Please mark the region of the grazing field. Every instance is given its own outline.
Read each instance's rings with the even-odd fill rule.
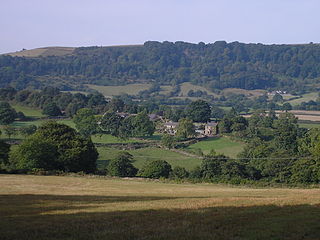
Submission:
[[[148,90],[151,86],[151,84],[131,84],[120,86],[104,86],[88,84],[87,86],[92,89],[96,90],[101,93],[105,96],[114,96],[123,94],[136,95],[141,91],[146,90]]]
[[[179,153],[164,149],[152,147],[142,148],[134,150],[128,150],[129,153],[133,155],[134,159],[133,165],[140,169],[146,162],[158,160],[164,160],[168,162],[172,167],[179,166],[184,167],[188,170],[193,170],[196,166],[200,166],[201,160],[200,158],[187,156]],[[98,147],[99,156],[98,165],[100,167],[105,167],[108,161],[116,156],[117,153],[121,151],[120,149],[111,148],[103,147]]]
[[[18,112],[23,112],[25,116],[29,117],[38,118],[46,116],[42,114],[42,110],[26,106],[16,105],[18,104],[12,104],[11,106]]]
[[[196,143],[189,146],[188,149],[193,150],[197,149],[201,149],[204,154],[208,154],[212,149],[219,153],[225,154],[227,156],[232,157],[236,157],[238,153],[240,153],[242,150],[245,144],[243,143],[231,140],[229,137],[215,137],[213,138],[209,138]]]
[[[262,95],[266,93],[266,91],[264,90],[248,90],[236,88],[226,88],[221,91],[222,96],[223,95],[238,94],[242,94],[248,97],[257,97]]]
[[[72,54],[75,49],[76,48],[70,47],[46,47],[44,48],[39,48],[28,50],[24,50],[6,54],[7,55],[21,57],[37,57],[44,56],[42,57],[49,56],[61,56],[68,55]]]
[[[302,103],[303,102],[307,102],[311,100],[316,100],[318,96],[318,92],[310,92],[312,93],[303,94],[301,98],[295,99],[288,101],[288,103],[289,103],[294,106],[294,105],[298,105]]]
[[[310,129],[313,128],[320,128],[320,123],[299,123],[299,127],[304,128]]]
[[[320,189],[265,189],[241,188],[209,184],[168,184],[154,181],[110,179],[83,177],[35,176],[15,175],[0,175],[0,231],[2,240],[18,240],[75,239],[79,240],[96,239],[121,240],[130,239],[166,239],[170,240],[219,239],[253,239],[265,240],[276,239],[306,239],[315,240],[320,238]]]

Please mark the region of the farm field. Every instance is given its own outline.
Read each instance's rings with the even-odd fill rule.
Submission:
[[[299,127],[310,129],[313,128],[320,128],[320,123],[299,123]]]
[[[225,154],[227,156],[232,157],[236,157],[238,153],[240,153],[242,150],[245,144],[243,143],[234,141],[227,137],[217,137],[213,138],[209,138],[205,140],[203,140],[197,143],[193,144],[188,147],[188,149],[192,150],[201,149],[204,154],[208,154],[213,148],[217,153]]]
[[[105,96],[113,96],[120,95],[124,93],[125,94],[133,95],[137,95],[140,91],[147,90],[151,87],[151,84],[131,84],[120,86],[104,86],[88,84],[86,86],[92,89],[96,90],[101,93]]]
[[[294,106],[294,105],[298,105],[302,103],[303,102],[307,102],[311,100],[316,100],[318,96],[318,92],[310,92],[312,93],[303,94],[301,98],[295,99],[288,101],[288,103],[289,103]]]
[[[31,107],[14,104],[11,104],[12,107],[18,112],[23,112],[25,116],[36,118],[44,117],[45,115],[42,114],[42,110],[33,108]]]
[[[151,161],[160,160],[164,160],[168,162],[172,167],[178,166],[185,167],[188,171],[193,169],[201,164],[201,159],[194,157],[187,156],[180,153],[174,152],[169,150],[153,147],[149,147],[147,148],[142,148],[134,150],[128,150],[129,153],[133,155],[134,159],[133,165],[138,168],[142,168],[145,163]],[[121,151],[121,150],[113,148],[102,147],[98,147],[99,156],[98,165],[100,167],[106,166],[107,161],[115,157],[117,153]]]
[[[170,240],[207,239],[257,239],[261,240],[278,239],[319,239],[320,233],[320,189],[301,189],[271,188],[259,189],[209,184],[171,184],[152,181],[96,178],[83,177],[36,176],[16,175],[0,175],[0,225],[1,239],[6,240],[30,239],[34,240],[59,239],[106,239],[110,240],[127,239],[166,239]]]

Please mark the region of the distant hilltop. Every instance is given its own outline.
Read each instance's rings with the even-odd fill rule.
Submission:
[[[23,49],[23,50],[11,53],[3,54],[6,55],[21,57],[37,57],[44,56],[42,57],[51,56],[61,56],[68,55],[72,54],[75,49],[74,47],[44,47],[42,48],[38,48],[29,50]]]
[[[53,85],[63,90],[83,90],[87,84],[110,86],[119,86],[131,83],[141,83],[154,84],[152,91],[157,92],[160,86],[164,85],[177,87],[186,82],[201,86],[211,91],[221,90],[227,88],[239,88],[249,90],[259,89],[275,91],[280,89],[291,93],[300,91],[313,90],[314,86],[320,84],[320,45],[312,43],[306,44],[275,44],[271,45],[259,44],[248,44],[237,42],[228,43],[224,41],[206,44],[202,42],[196,44],[179,41],[175,42],[163,42],[149,41],[141,45],[74,47],[46,47],[0,55],[0,87],[12,86],[19,89],[28,88],[42,88],[49,85]]]

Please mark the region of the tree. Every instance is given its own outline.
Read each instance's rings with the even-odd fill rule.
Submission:
[[[8,163],[10,147],[10,145],[1,140],[0,141],[0,167]]]
[[[289,103],[284,103],[282,106],[282,110],[284,111],[288,111],[292,110],[292,105]]]
[[[138,169],[134,167],[132,163],[133,161],[133,157],[130,153],[126,152],[120,152],[115,158],[110,161],[107,168],[108,174],[112,176],[125,177],[132,177],[136,175],[138,171]]]
[[[188,178],[189,174],[189,172],[183,167],[176,166],[178,167],[174,167],[172,171],[171,176],[174,178],[181,179]]]
[[[283,98],[281,94],[277,93],[273,96],[272,101],[275,102],[283,102]]]
[[[57,103],[51,102],[50,102],[45,105],[44,104],[43,110],[43,114],[50,116],[58,116],[62,115],[60,108],[55,104]]]
[[[73,122],[75,123],[76,130],[77,129],[81,135],[85,137],[89,137],[97,132],[98,127],[96,117],[95,119],[94,113],[91,109],[83,108],[79,110],[78,110],[76,114],[73,118]]]
[[[16,162],[18,167],[28,167],[28,169],[32,167],[38,168],[40,166],[45,170],[49,170],[53,169],[66,171],[69,172],[77,172],[81,171],[88,172],[94,172],[96,169],[96,163],[98,156],[97,150],[91,140],[87,138],[84,138],[72,128],[64,124],[60,124],[54,121],[49,121],[40,126],[36,132],[21,143],[10,159],[14,162]]]
[[[175,137],[171,135],[167,134],[164,134],[161,138],[161,144],[165,147],[169,149],[171,149],[175,147],[176,143]]]
[[[5,126],[3,129],[4,133],[7,135],[10,140],[11,138],[11,136],[15,136],[17,133],[16,129],[14,127],[7,125],[9,126]]]
[[[201,163],[201,165],[200,167],[203,178],[209,179],[212,178],[220,177],[222,170],[222,165],[226,162],[228,158],[226,156],[222,155],[208,155],[206,156],[205,156]]]
[[[21,127],[19,130],[20,134],[25,137],[29,136],[30,135],[31,135],[36,132],[37,128],[37,126],[35,125],[27,125],[29,126]]]
[[[117,137],[119,136],[119,129],[121,125],[122,118],[119,116],[114,112],[106,112],[102,117],[99,124],[100,129],[104,132],[108,134],[110,134]]]
[[[274,121],[274,143],[277,148],[280,149],[291,151],[293,153],[297,151],[297,139],[298,129],[297,118],[291,113],[286,112],[281,114],[280,113],[279,119]]]
[[[195,135],[195,128],[193,124],[192,120],[185,118],[183,118],[179,120],[179,124],[177,130],[177,136],[185,139],[190,137],[194,137]]]
[[[134,129],[133,131],[133,135],[137,137],[144,136],[150,136],[154,134],[155,128],[154,123],[150,120],[148,115],[147,115],[146,111],[143,111],[141,112],[133,118],[132,123]]]
[[[52,141],[42,138],[38,136],[31,136],[20,144],[18,148],[14,149],[11,154],[10,157],[11,162],[15,164],[18,169],[28,169],[26,170],[36,169],[53,170],[58,168],[58,163],[56,162],[59,156],[58,149]]]
[[[211,113],[210,105],[206,102],[202,100],[198,100],[191,103],[191,104],[187,106],[186,112],[186,116],[192,120],[196,122],[206,122],[210,121]]]
[[[157,161],[152,161],[147,163],[139,172],[139,176],[150,178],[158,178],[163,177],[168,178],[171,171],[172,171],[171,166],[169,163],[163,160],[155,160]]]
[[[16,116],[16,111],[11,107],[9,103],[5,102],[0,102],[0,125],[5,125],[10,124],[15,120]]]

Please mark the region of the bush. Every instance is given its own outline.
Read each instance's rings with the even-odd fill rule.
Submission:
[[[180,167],[178,166],[174,168],[173,169],[171,173],[171,175],[173,178],[180,179],[188,178],[189,174],[189,173],[184,167]]]
[[[57,123],[53,121],[50,121],[40,126],[36,133],[24,140],[14,152],[10,156],[10,160],[19,168],[25,168],[29,169],[36,168],[41,168],[45,170],[60,170],[68,172],[78,172],[83,171],[87,173],[96,171],[96,162],[98,157],[98,153],[94,145],[90,139],[84,138],[72,128],[66,125]]]
[[[136,175],[138,171],[139,170],[132,165],[133,160],[133,156],[130,153],[126,152],[120,152],[116,157],[116,158],[110,161],[108,166],[107,168],[108,174],[112,176],[125,177],[132,177]]]
[[[153,161],[148,163],[140,170],[139,175],[140,176],[150,178],[159,178],[161,177],[168,178],[172,170],[171,165],[167,162],[163,160],[156,160],[158,161]]]

